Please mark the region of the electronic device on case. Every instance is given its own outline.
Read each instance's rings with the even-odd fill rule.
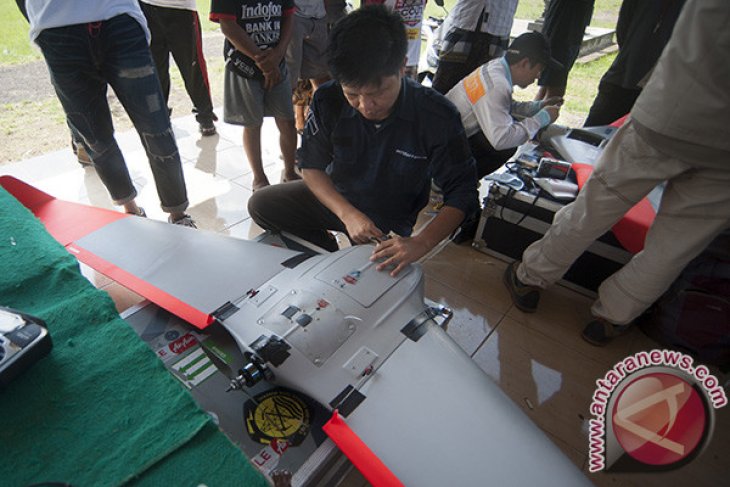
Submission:
[[[0,389],[4,389],[10,382],[33,364],[50,352],[52,345],[51,338],[46,328],[43,320],[10,308],[0,306]]]
[[[560,200],[570,201],[574,200],[577,196],[579,189],[577,184],[563,179],[545,178],[534,178],[534,181],[537,186],[546,192],[553,198]]]
[[[603,126],[578,129],[561,126],[553,124],[540,133],[540,143],[555,152],[561,159],[572,162],[577,162],[594,165],[606,145],[619,128],[611,126]]]
[[[537,170],[536,176],[539,178],[547,178],[561,180],[565,180],[568,178],[571,168],[571,163],[552,158],[544,157],[540,161]]]

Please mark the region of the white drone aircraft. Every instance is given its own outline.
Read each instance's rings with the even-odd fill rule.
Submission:
[[[497,387],[439,325],[448,319],[448,309],[429,307],[424,301],[424,279],[421,267],[415,264],[395,277],[376,270],[370,260],[371,246],[358,246],[329,254],[313,255],[57,200],[11,177],[1,177],[0,183],[45,222],[48,229],[77,258],[201,329],[217,320],[228,330],[249,362],[232,381],[232,388],[244,388],[264,379],[299,391],[334,411],[325,431],[373,485],[444,486],[496,485],[501,486],[565,486],[592,485],[587,478],[510,399]]]

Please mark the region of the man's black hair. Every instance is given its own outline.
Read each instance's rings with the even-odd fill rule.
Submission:
[[[509,65],[514,65],[526,57],[532,66],[540,64],[546,67],[553,67],[561,70],[563,66],[551,57],[551,51],[549,43],[547,39],[542,33],[536,32],[528,32],[519,36],[511,43],[506,52],[504,57]]]
[[[521,53],[517,53],[508,51],[504,55],[505,59],[510,66],[516,64],[526,57],[529,61],[531,66],[534,66],[540,62],[535,56],[527,55]]]
[[[359,87],[372,84],[379,85],[383,77],[396,75],[404,65],[407,47],[406,31],[400,16],[381,5],[369,5],[354,11],[337,22],[330,34],[326,56],[331,75],[340,83]]]

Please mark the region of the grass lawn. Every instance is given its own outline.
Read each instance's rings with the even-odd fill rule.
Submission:
[[[40,51],[31,46],[28,35],[29,27],[27,22],[20,12],[15,2],[9,1],[0,2],[0,30],[4,33],[0,40],[0,65],[18,64],[41,59]]]
[[[31,44],[28,37],[29,29],[28,23],[22,15],[14,2],[7,0],[0,3],[0,31],[4,33],[0,40],[0,65],[9,65],[20,64],[42,59],[40,51]],[[208,14],[211,0],[196,0],[202,28],[204,32],[218,30],[218,25],[208,20]]]

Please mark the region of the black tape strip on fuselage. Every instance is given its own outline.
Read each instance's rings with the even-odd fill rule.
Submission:
[[[303,262],[317,254],[303,252],[292,257],[288,259],[281,263],[281,265],[287,268],[293,269],[294,268]]]
[[[226,319],[239,310],[239,308],[229,301],[222,305],[212,313],[213,317],[218,320],[224,320]]]
[[[406,325],[400,331],[408,338],[415,342],[416,342],[426,333],[427,329],[425,325],[428,321],[434,318],[437,314],[433,309],[427,308],[424,312],[415,317]]]
[[[333,409],[337,409],[340,415],[346,417],[350,414],[364,401],[366,397],[352,386],[350,384],[338,394],[329,404]]]

